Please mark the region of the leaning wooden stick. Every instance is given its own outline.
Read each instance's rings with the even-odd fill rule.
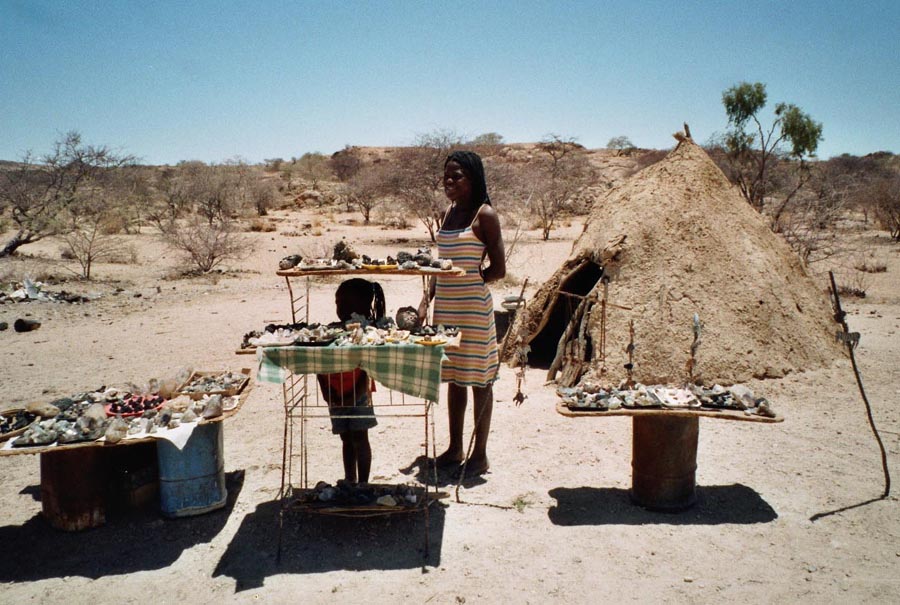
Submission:
[[[885,487],[882,498],[887,498],[890,494],[891,481],[887,461],[886,451],[875,424],[870,404],[864,389],[859,371],[856,362],[854,352],[855,346],[854,342],[858,343],[858,338],[854,339],[849,338],[850,333],[846,318],[846,314],[841,307],[838,291],[833,273],[829,271],[834,304],[834,318],[841,325],[843,332],[840,336],[848,351],[858,387],[866,409],[868,421],[880,449],[885,483]]]

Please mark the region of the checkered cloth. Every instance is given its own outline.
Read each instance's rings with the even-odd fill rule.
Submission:
[[[257,348],[257,357],[259,361],[258,381],[283,383],[289,371],[298,374],[326,374],[350,371],[359,368],[363,369],[375,380],[390,389],[437,403],[441,381],[441,362],[447,359],[441,346],[425,346],[413,344],[388,344],[380,346],[339,346],[316,347],[302,346]]]

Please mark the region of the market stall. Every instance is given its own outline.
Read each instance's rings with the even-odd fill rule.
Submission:
[[[109,486],[113,478],[113,469],[123,468],[127,473],[152,467],[153,475],[142,485],[128,485],[129,497],[142,502],[158,488],[161,513],[171,517],[186,516],[214,510],[224,505],[226,495],[223,478],[222,422],[238,413],[250,392],[250,377],[248,368],[241,373],[221,372],[193,373],[169,399],[157,394],[144,396],[117,389],[104,389],[57,400],[58,408],[51,404],[45,405],[27,426],[5,434],[0,445],[0,456],[40,455],[42,512],[52,526],[61,530],[75,531],[103,525],[106,520]],[[233,376],[233,385],[226,390],[210,386],[218,376]]]
[[[376,325],[358,321],[336,325],[309,324],[309,297],[312,280],[320,276],[382,277],[387,276],[421,276],[423,289],[427,287],[427,277],[439,274],[460,275],[461,271],[420,251],[414,258],[411,254],[401,263],[378,261],[374,264],[329,260],[315,261],[279,270],[276,274],[286,279],[290,298],[292,326],[272,326],[256,338],[245,339],[237,353],[256,352],[259,362],[258,380],[282,384],[284,403],[284,427],[279,525],[279,553],[285,512],[292,509],[308,513],[350,516],[366,516],[421,512],[425,514],[425,550],[428,550],[428,507],[437,497],[436,485],[393,485],[334,486],[321,482],[310,485],[307,449],[307,421],[312,418],[329,416],[328,406],[315,383],[310,385],[309,376],[361,370],[387,389],[387,397],[371,403],[379,418],[393,417],[415,419],[423,423],[425,456],[433,446],[433,406],[438,401],[444,348],[458,346],[461,333],[449,326],[400,326],[391,320]]]

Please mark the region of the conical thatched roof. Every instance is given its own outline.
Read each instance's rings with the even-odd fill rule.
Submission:
[[[625,378],[630,320],[634,326],[634,380],[646,383],[678,383],[688,381],[693,315],[698,314],[703,327],[692,378],[707,384],[732,384],[756,377],[779,377],[790,372],[827,366],[843,354],[834,340],[835,329],[825,284],[813,280],[789,247],[769,229],[763,217],[749,206],[705,152],[690,139],[685,139],[661,162],[646,168],[597,200],[569,259],[541,288],[512,326],[511,340],[532,343],[532,356],[553,359],[560,339],[570,335],[573,343],[560,368],[570,384],[587,372],[587,378],[597,379],[604,365],[603,382],[616,383]],[[609,279],[605,324],[605,363],[601,365],[602,322],[602,285],[595,286],[601,266]],[[591,304],[582,306],[580,321],[578,307],[586,294]],[[580,329],[582,334],[580,351],[576,339]],[[559,295],[560,289],[576,295]]]

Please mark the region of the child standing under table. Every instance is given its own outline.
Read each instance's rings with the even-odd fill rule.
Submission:
[[[368,430],[377,425],[370,396],[376,384],[360,368],[351,371],[317,376],[320,390],[329,407],[333,433],[339,435],[342,441],[342,454],[345,477],[347,483],[368,482],[372,459],[371,448],[368,438]],[[372,321],[382,318],[385,314],[385,302],[383,290],[378,283],[359,278],[343,281],[338,288],[335,297],[337,315],[341,321],[348,321],[354,313],[361,315]]]

